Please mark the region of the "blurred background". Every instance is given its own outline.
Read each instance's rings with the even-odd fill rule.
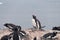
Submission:
[[[18,25],[19,25],[24,29],[31,28],[32,26],[32,16],[33,14],[37,16],[37,17],[40,21],[42,26],[46,26],[45,29],[48,29],[46,30],[51,29],[52,29],[52,27],[56,26],[60,26],[60,0],[0,0],[0,28],[2,29],[6,28],[3,26],[3,24],[8,23],[12,23]]]

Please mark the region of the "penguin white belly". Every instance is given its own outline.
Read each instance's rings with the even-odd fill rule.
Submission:
[[[32,23],[34,27],[36,27],[36,23],[34,19],[32,19]]]

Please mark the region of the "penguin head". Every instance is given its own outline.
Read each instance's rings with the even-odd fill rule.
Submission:
[[[15,26],[12,30],[15,32],[16,31],[17,33],[18,29],[17,26],[16,28]]]
[[[36,16],[34,15],[31,16],[35,19],[36,19]]]

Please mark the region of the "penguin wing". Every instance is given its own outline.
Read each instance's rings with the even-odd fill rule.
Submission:
[[[15,25],[11,23],[5,23],[4,26],[10,29],[13,29],[11,28],[15,27]]]

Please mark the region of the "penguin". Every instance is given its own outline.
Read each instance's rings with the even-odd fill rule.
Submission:
[[[37,20],[35,15],[32,15],[33,19],[32,17],[32,23],[34,28],[37,29]]]
[[[39,30],[40,28],[41,30],[41,24],[39,20],[37,19],[35,15],[32,15],[33,19],[32,18],[32,23],[34,28]]]
[[[52,31],[53,30],[57,30],[60,31],[60,27],[53,27]]]
[[[55,37],[57,34],[57,32],[53,32],[51,36],[51,38]]]
[[[5,25],[4,23],[4,26],[12,30],[14,32],[9,35],[13,35],[13,40],[19,40],[19,35],[18,35],[21,30],[21,26],[15,25],[10,23],[6,23]]]
[[[57,34],[57,32],[52,32],[54,33],[48,33],[44,35],[43,34],[43,38],[48,38],[50,35],[50,38],[52,38],[56,36]]]
[[[12,39],[13,37],[13,40],[19,40],[19,35],[21,39],[22,40],[22,38],[26,37],[26,32],[21,30],[21,26],[15,25],[11,23],[8,23],[4,24],[4,26],[12,30],[14,32],[10,33],[9,37],[10,35]]]

